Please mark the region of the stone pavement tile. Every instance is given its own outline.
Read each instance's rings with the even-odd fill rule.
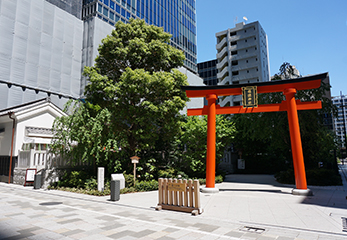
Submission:
[[[165,236],[161,237],[156,240],[175,240],[176,238]]]
[[[207,224],[205,224],[197,223],[192,226],[199,228],[201,231],[212,232],[219,228],[219,226],[218,226]]]
[[[167,237],[178,238],[180,238],[190,233],[190,231],[181,229],[181,230],[174,232],[171,233],[167,235]]]
[[[155,232],[155,231],[147,229],[145,230],[143,230],[135,233],[130,236],[132,236],[138,238],[146,236]]]
[[[70,219],[57,221],[57,223],[61,224],[74,223],[72,222],[82,221],[82,219],[78,218],[72,218],[74,219]]]
[[[114,234],[106,236],[113,239],[117,239],[127,236],[131,236],[136,232],[128,230],[123,230],[125,231],[118,232]]]
[[[165,229],[162,231],[167,232],[175,232],[179,230],[176,228],[171,228],[169,227]]]
[[[237,238],[239,238],[245,233],[238,231],[231,231],[225,234],[224,235]]]
[[[318,234],[303,232],[301,232],[297,237],[298,239],[313,240],[317,240],[318,238]]]
[[[85,231],[78,229],[74,229],[76,230],[72,230],[65,232],[63,232],[62,235],[67,236],[74,235]]]
[[[257,238],[255,239],[260,240],[276,240],[277,238],[277,236],[269,236],[261,235]]]
[[[191,233],[190,233],[184,236],[179,238],[181,240],[190,240],[199,239],[207,235],[204,235],[206,234],[193,232]]]
[[[261,236],[260,234],[252,233],[244,233],[246,234],[242,235],[240,239],[245,239],[254,240],[260,237]]]
[[[101,227],[102,230],[106,230],[105,231],[114,229],[119,228],[125,226],[124,224],[116,223],[118,224],[112,223],[112,225],[106,226],[105,227]]]
[[[280,236],[275,240],[295,240],[295,238],[287,237]]]
[[[145,237],[148,237],[152,239],[157,239],[165,236],[169,233],[168,232],[160,231],[155,231],[154,233],[150,234],[147,236]]]

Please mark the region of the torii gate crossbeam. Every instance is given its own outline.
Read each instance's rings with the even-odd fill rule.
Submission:
[[[215,189],[215,173],[216,163],[215,158],[216,154],[215,147],[216,142],[215,133],[215,128],[216,114],[232,114],[251,113],[268,112],[287,111],[290,134],[294,169],[297,190],[306,192],[308,194],[305,170],[299,124],[297,110],[321,109],[321,101],[311,102],[302,102],[299,100],[295,100],[295,93],[299,90],[313,89],[320,87],[322,79],[326,78],[328,73],[322,74],[288,80],[264,82],[260,83],[230,85],[226,86],[185,86],[181,88],[186,91],[187,97],[191,98],[196,97],[205,97],[208,101],[208,105],[198,109],[188,109],[188,116],[199,115],[208,115],[207,138],[206,175],[206,189]],[[224,107],[216,106],[216,100],[218,96],[237,95],[242,95],[242,87],[256,86],[259,93],[282,92],[287,99],[278,104],[265,104],[254,107],[246,108],[242,106]]]

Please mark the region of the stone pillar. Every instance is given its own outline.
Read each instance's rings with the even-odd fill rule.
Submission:
[[[98,167],[97,181],[98,185],[98,191],[103,192],[104,190],[104,167]]]

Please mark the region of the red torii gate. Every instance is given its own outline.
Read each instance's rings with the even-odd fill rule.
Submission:
[[[215,159],[216,153],[215,147],[216,143],[215,131],[216,119],[216,114],[232,114],[251,113],[268,112],[287,111],[289,126],[293,161],[296,185],[296,189],[293,190],[293,194],[301,194],[306,195],[311,193],[307,188],[306,176],[303,155],[299,124],[297,110],[321,109],[321,101],[303,102],[299,100],[295,100],[295,94],[298,90],[302,90],[320,88],[322,80],[326,78],[328,73],[325,73],[306,77],[287,80],[263,82],[244,84],[216,86],[183,86],[182,89],[185,90],[187,97],[191,98],[198,97],[205,97],[208,101],[208,105],[198,109],[188,109],[187,116],[200,115],[208,115],[207,130],[207,145],[206,168],[206,190],[214,193],[215,185],[215,173],[216,163]],[[258,93],[284,92],[283,93],[287,99],[278,104],[265,104],[254,107],[235,106],[229,107],[224,107],[216,106],[216,100],[219,96],[238,95],[242,95],[242,87],[254,87],[255,85]]]

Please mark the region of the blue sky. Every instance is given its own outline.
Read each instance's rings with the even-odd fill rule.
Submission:
[[[215,33],[231,28],[235,27],[235,18],[240,23],[245,15],[248,19],[248,23],[255,21],[259,21],[268,36],[268,40],[270,67],[271,76],[277,73],[280,66],[283,62],[288,62],[292,65],[295,65],[302,75],[315,74],[329,72],[332,96],[340,95],[340,91],[347,95],[347,0],[292,0],[290,1],[277,0],[196,0],[198,62],[214,59],[216,58],[216,51],[215,46],[216,42]]]

